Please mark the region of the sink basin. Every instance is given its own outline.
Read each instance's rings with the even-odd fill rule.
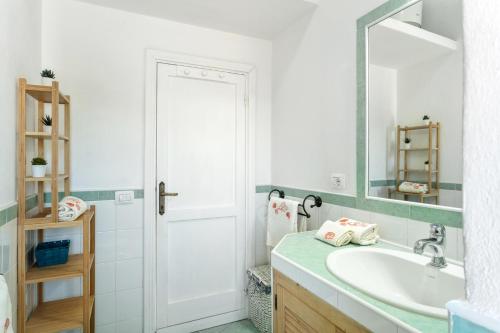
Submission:
[[[327,267],[332,274],[352,286],[375,298],[403,309],[439,318],[447,318],[447,312],[445,305],[449,300],[465,298],[465,284],[463,268],[449,263],[445,269],[438,269],[428,265],[430,258],[412,253],[378,248],[351,248],[333,252],[327,258]]]

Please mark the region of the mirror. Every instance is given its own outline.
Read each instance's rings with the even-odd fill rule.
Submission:
[[[367,140],[368,166],[366,190],[366,196],[408,202],[462,208],[462,154],[463,64],[461,3],[457,0],[425,0],[417,2],[372,24],[366,33],[367,117]]]

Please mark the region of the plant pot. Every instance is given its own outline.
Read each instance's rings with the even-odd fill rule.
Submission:
[[[429,171],[429,165],[427,164],[424,165],[424,170],[427,171]]]
[[[44,128],[45,132],[51,134],[52,132],[52,126],[44,126]]]
[[[32,165],[32,177],[39,178],[45,177],[46,173],[46,165]]]
[[[42,84],[45,85],[52,86],[52,82],[55,81],[54,79],[45,77],[42,77]]]
[[[423,120],[423,122],[425,126],[429,126],[431,121],[429,120]]]
[[[405,143],[405,149],[411,149],[411,143]]]

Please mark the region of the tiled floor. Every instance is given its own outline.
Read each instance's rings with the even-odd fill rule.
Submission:
[[[243,320],[224,325],[196,332],[199,333],[260,333],[255,327],[250,320],[246,319],[247,320]]]

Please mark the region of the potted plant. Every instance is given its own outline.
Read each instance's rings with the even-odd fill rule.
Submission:
[[[45,159],[41,157],[36,157],[31,160],[32,167],[32,177],[38,178],[42,177],[45,177],[46,171],[46,167],[47,163]]]
[[[422,121],[423,119],[424,124],[427,126],[429,126],[430,122],[430,117],[428,115],[424,115]]]
[[[52,129],[52,119],[50,115],[46,115],[41,118],[41,122],[44,126],[45,130],[47,133],[51,133]]]
[[[54,81],[55,77],[55,72],[49,69],[44,69],[41,73],[42,80],[42,84],[47,85],[52,85],[52,81]]]
[[[405,141],[405,149],[411,149],[411,139],[409,138],[405,138],[404,143]]]
[[[424,163],[424,167],[425,171],[429,171],[429,161],[425,161]]]

